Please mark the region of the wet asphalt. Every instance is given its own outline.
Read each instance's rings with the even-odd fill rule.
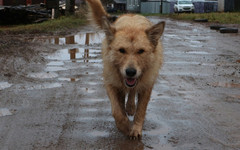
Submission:
[[[184,22],[167,19],[160,19],[156,17],[149,17],[152,22],[166,21],[166,28],[162,40],[164,48],[164,64],[153,90],[143,129],[143,138],[138,141],[131,141],[117,130],[111,112],[110,103],[103,85],[101,51],[101,41],[104,36],[102,32],[89,27],[76,34],[67,36],[37,37],[30,41],[57,48],[53,53],[45,51],[40,55],[46,60],[45,64],[30,62],[31,67],[40,69],[25,72],[24,77],[19,81],[4,78],[0,80],[0,150],[52,149],[109,149],[140,150],[144,149],[169,150],[240,150],[240,48],[240,34],[223,34],[211,29],[206,25],[188,22]]]

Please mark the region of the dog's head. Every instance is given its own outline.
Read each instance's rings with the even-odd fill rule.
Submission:
[[[103,18],[103,28],[105,32],[108,45],[109,60],[111,61],[118,70],[124,83],[127,87],[132,88],[136,86],[138,81],[148,70],[154,62],[156,48],[159,42],[159,38],[160,38],[164,30],[165,22],[161,22],[146,29],[140,27],[136,28],[129,27],[131,28],[125,27],[126,28],[117,29],[105,18]]]

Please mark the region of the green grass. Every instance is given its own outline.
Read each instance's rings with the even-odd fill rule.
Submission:
[[[157,14],[143,14],[146,16],[156,16],[169,17],[175,19],[182,20],[186,20],[203,19],[208,19],[209,22],[217,23],[228,24],[240,24],[240,12],[233,12],[231,13],[190,13],[172,14],[167,15]]]
[[[77,28],[86,23],[86,18],[82,16],[76,15],[74,16],[64,16],[57,19],[46,21],[42,23],[34,24],[23,25],[11,26],[0,26],[0,32],[7,33],[17,34],[26,33],[53,33],[57,31],[63,32],[68,30],[71,29]]]
[[[86,24],[87,20],[84,13],[78,13],[77,15],[71,16],[64,16],[57,19],[46,21],[42,23],[36,24],[23,25],[11,26],[0,26],[0,33],[20,34],[25,33],[35,34],[36,33],[42,33],[51,34],[57,32],[67,32],[72,29],[76,29],[82,25]],[[195,13],[185,14],[186,13],[178,14],[170,14],[166,15],[158,14],[142,14],[145,16],[154,16],[169,17],[174,19],[183,20],[206,19],[210,20],[208,21],[210,22],[226,24],[240,24],[240,12],[235,12],[233,13],[207,13],[199,14]]]

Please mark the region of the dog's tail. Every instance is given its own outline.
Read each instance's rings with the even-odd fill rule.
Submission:
[[[107,17],[105,18],[109,18],[110,16],[104,9],[102,4],[100,0],[85,0],[87,1],[89,6],[90,6],[90,18],[102,29],[103,27],[102,22],[102,18]]]

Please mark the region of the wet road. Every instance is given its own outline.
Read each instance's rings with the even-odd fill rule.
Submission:
[[[46,65],[32,62],[28,63],[34,69],[26,71],[18,80],[7,78],[0,78],[0,150],[17,149],[21,150],[32,149],[119,149],[130,150],[135,149],[192,150],[240,150],[240,41],[240,34],[222,34],[199,24],[175,21],[167,19],[166,29],[162,39],[164,47],[164,64],[154,88],[148,108],[143,130],[143,136],[141,141],[130,141],[117,130],[111,112],[110,104],[103,86],[102,78],[101,41],[103,34],[93,30],[84,30],[76,35],[64,37],[41,37],[31,40],[59,49],[53,53],[45,51],[40,54],[46,61]],[[155,23],[164,19],[150,18]]]

